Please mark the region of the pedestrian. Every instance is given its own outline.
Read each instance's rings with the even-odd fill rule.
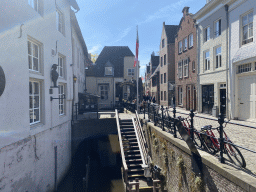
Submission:
[[[155,103],[156,101],[155,96],[153,96],[152,102]]]

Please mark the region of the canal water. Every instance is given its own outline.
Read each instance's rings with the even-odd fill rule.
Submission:
[[[77,151],[72,160],[71,168],[63,180],[58,187],[58,192],[85,192],[87,187],[87,192],[125,192],[121,174],[121,167],[122,163],[120,153],[119,144],[117,139],[117,135],[110,135],[108,136],[100,137],[98,138],[88,139],[81,143]],[[86,176],[86,166],[89,162],[89,174],[87,186],[83,180]]]

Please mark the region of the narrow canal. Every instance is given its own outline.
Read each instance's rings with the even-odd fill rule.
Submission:
[[[117,135],[109,135],[96,138],[86,139],[80,144],[76,153],[73,157],[71,167],[66,176],[63,180],[58,187],[58,192],[120,192],[124,192],[124,188],[122,180],[121,171],[121,163],[122,165],[121,157],[119,151],[119,145],[117,139]],[[89,164],[88,182],[83,182],[83,177],[85,181],[87,171],[86,164]]]

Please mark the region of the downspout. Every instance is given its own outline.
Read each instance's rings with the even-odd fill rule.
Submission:
[[[200,104],[199,100],[200,102],[200,98],[199,94],[202,92],[199,91],[200,83],[199,79],[200,67],[200,54],[199,50],[200,52],[199,47],[200,47],[199,44],[199,39],[198,24],[196,24],[196,38],[197,46],[196,44],[197,48],[197,102],[198,100],[197,105],[197,111],[200,112],[201,112]]]
[[[225,23],[227,23],[226,30],[226,116],[229,120],[230,119],[229,108],[229,83],[228,79],[229,65],[229,38],[228,34],[229,36],[229,20],[228,9],[229,9],[228,5],[225,5],[226,17],[227,22]]]

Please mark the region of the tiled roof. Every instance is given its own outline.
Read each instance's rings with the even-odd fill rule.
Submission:
[[[105,64],[108,62],[109,62],[113,65],[114,69],[114,77],[123,77],[124,63],[124,57],[127,56],[134,56],[134,55],[131,51],[128,46],[105,46],[101,52],[95,63],[96,65],[93,66],[91,70],[87,75],[90,76],[104,77]]]
[[[175,35],[177,34],[178,26],[179,25],[164,25],[165,27],[166,35],[168,40],[168,44],[171,43],[175,43]]]

